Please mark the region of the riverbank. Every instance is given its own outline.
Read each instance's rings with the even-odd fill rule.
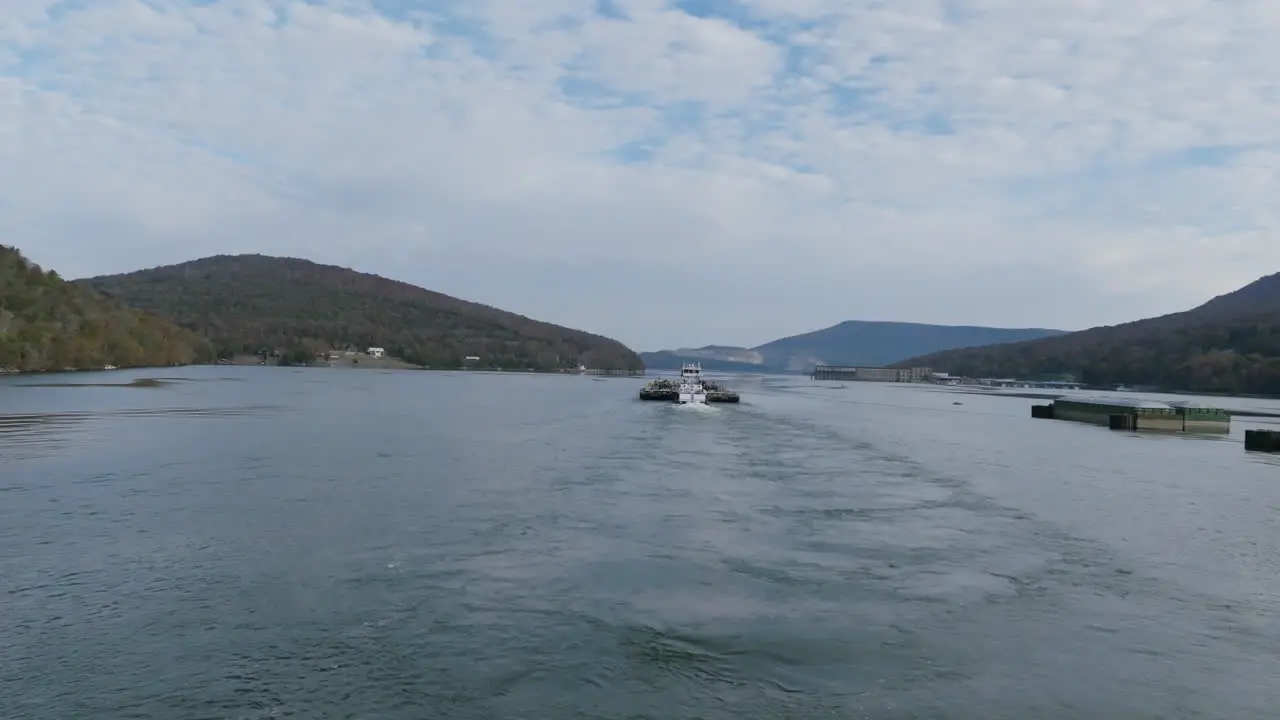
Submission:
[[[348,369],[402,370],[417,370],[447,372],[496,373],[511,374],[587,375],[603,377],[644,377],[645,371],[599,369],[535,368],[509,368],[472,366],[464,367],[427,366],[410,363],[394,357],[375,357],[363,354],[347,355],[343,354],[329,360],[315,360],[311,362],[287,365],[293,367]],[[239,355],[227,360],[219,361],[219,365],[278,367],[274,357],[264,362],[260,356],[250,355]]]
[[[10,367],[0,367],[0,376],[48,375],[53,374],[107,372],[122,370],[155,369],[192,366],[196,363],[189,364],[148,365],[126,366],[109,366],[90,368],[72,368],[52,369],[22,370]]]
[[[288,364],[291,367],[374,369],[425,369],[423,366],[412,364],[393,357],[375,357],[363,354],[340,355],[331,360],[314,360],[306,363]],[[218,361],[218,365],[249,366],[264,366],[275,367],[280,365],[275,357],[265,360],[259,355],[241,354],[228,359]]]

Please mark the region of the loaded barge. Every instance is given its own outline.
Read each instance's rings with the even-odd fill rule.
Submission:
[[[661,401],[682,404],[721,403],[740,403],[740,397],[738,393],[727,389],[713,381],[702,378],[700,364],[687,363],[682,366],[680,379],[657,379],[646,384],[640,391],[639,396],[640,400]]]

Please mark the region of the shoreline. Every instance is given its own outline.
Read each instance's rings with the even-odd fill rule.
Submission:
[[[133,370],[148,370],[172,368],[193,367],[207,365],[211,363],[192,363],[190,364],[150,365],[102,367],[100,368],[74,368],[31,370],[19,370],[11,368],[0,368],[0,377],[11,376],[15,377],[22,376],[47,375],[83,373],[111,372]]]
[[[390,369],[453,372],[480,372],[514,374],[541,374],[588,375],[606,377],[642,377],[647,370],[592,369],[580,370],[573,368],[512,368],[468,366],[454,367],[442,367],[418,365],[391,356],[375,357],[363,354],[344,355],[328,360],[315,360],[305,363],[282,365],[274,361],[263,362],[259,356],[249,355],[239,355],[225,361],[221,360],[215,363],[220,366],[287,367],[326,369],[371,369],[386,370]]]
[[[598,377],[643,378],[648,370],[564,369],[477,367],[436,367],[416,365],[394,358],[381,358],[361,357],[359,362],[314,362],[283,365],[273,362],[264,363],[254,356],[242,356],[225,363],[221,361],[183,364],[122,366],[95,368],[77,368],[26,370],[19,370],[12,368],[0,368],[0,377],[8,377],[127,371],[154,370],[194,367],[246,367],[369,370],[403,370],[445,372],[459,372],[512,375],[576,375]]]

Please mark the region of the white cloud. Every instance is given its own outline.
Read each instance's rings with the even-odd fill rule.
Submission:
[[[7,0],[0,28],[0,237],[68,275],[119,271],[224,252],[288,253],[353,266],[547,319],[603,332],[642,348],[721,342],[754,343],[848,318],[1078,327],[1186,308],[1280,267],[1275,205],[1280,141],[1279,5],[1259,0],[1140,3],[905,0],[889,4],[840,0],[764,0],[697,3],[697,15],[661,0],[615,0],[603,14],[594,0],[412,2],[383,0],[96,0],[91,3]],[[699,308],[685,327],[671,318],[689,305]]]
[[[580,33],[585,69],[595,80],[619,91],[645,93],[659,103],[684,101],[701,102],[717,107],[740,105],[750,99],[753,93],[771,84],[775,73],[781,69],[782,49],[724,20],[694,17],[678,10],[662,9],[659,2],[632,2],[626,19],[598,18],[584,25]]]

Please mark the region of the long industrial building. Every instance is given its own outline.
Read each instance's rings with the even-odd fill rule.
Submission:
[[[817,365],[810,376],[815,380],[894,382],[924,382],[930,380],[933,374],[930,368],[895,368]]]

